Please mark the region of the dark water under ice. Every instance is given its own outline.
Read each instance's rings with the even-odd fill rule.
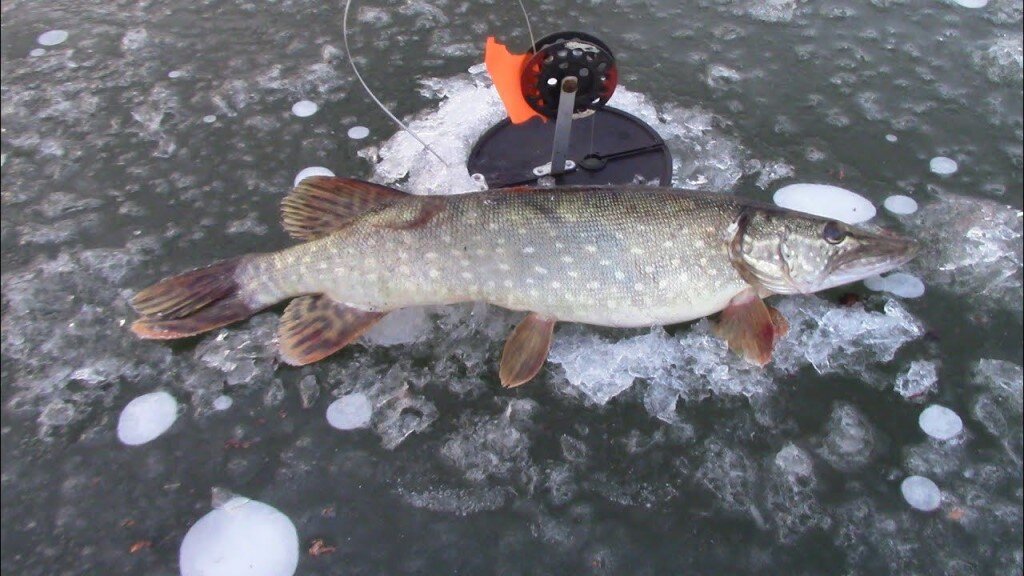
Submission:
[[[928,249],[905,270],[924,281],[925,295],[906,299],[855,285],[810,297],[778,299],[794,326],[771,369],[752,371],[725,353],[700,322],[663,331],[559,327],[551,362],[539,380],[511,392],[498,387],[496,358],[515,315],[477,305],[409,312],[329,360],[300,370],[275,364],[276,310],[194,341],[167,345],[133,339],[127,297],[159,277],[228,256],[288,245],[277,223],[278,202],[301,169],[312,166],[437,194],[468,184],[467,174],[445,170],[390,125],[356,85],[343,52],[340,2],[46,2],[5,0],[2,7],[2,561],[5,574],[176,574],[183,535],[210,508],[211,488],[223,487],[273,506],[292,519],[300,541],[299,574],[522,573],[1020,574],[1022,567],[1022,110],[1022,9],[1019,0],[994,0],[974,9],[943,0],[797,1],[787,0],[528,2],[537,35],[568,28],[593,32],[617,50],[623,85],[611,103],[649,120],[673,147],[677,185],[768,200],[779,186],[796,182],[828,183],[859,192],[880,208],[875,222],[923,238]],[[526,30],[514,3],[409,0],[402,3],[355,3],[351,44],[371,85],[458,166],[474,139],[502,115],[479,64],[486,34],[524,47]],[[115,435],[120,411],[133,398],[161,389],[177,398],[180,415],[166,434],[142,446],[124,446]],[[335,397],[361,393],[374,406],[369,428],[344,432],[329,427],[324,412]],[[964,430],[950,441],[931,440],[917,424],[920,412],[934,402],[956,411]],[[901,495],[900,482],[909,475],[927,476],[941,489],[941,505],[933,512],[914,511]],[[913,196],[921,210],[901,217],[881,208],[893,193]],[[958,162],[955,174],[930,173],[929,160],[940,155]],[[48,30],[67,30],[65,42],[41,47],[36,38]],[[302,119],[290,111],[302,99],[320,107]],[[337,550],[315,557],[306,552],[316,538]],[[355,125],[370,128],[366,140],[348,138]],[[852,291],[862,302],[843,308],[839,297]],[[234,401],[226,411],[213,410],[222,394]]]

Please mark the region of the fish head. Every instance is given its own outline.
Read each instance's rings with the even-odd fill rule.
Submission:
[[[885,230],[852,225],[803,213],[785,210],[748,208],[743,211],[731,228],[730,257],[734,266],[747,281],[778,294],[810,293],[846,284],[889,271],[911,260],[918,253],[919,245],[916,241]]]

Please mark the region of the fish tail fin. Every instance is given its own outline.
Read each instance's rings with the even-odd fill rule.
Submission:
[[[143,316],[134,322],[131,329],[138,337],[146,339],[174,339],[197,335],[248,318],[261,308],[252,306],[241,297],[235,273],[246,257],[242,256],[218,262],[206,267],[197,269],[164,279],[136,294],[131,303],[133,308]]]

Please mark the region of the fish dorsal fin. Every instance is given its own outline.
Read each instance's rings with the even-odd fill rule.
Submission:
[[[788,323],[778,310],[765,304],[752,287],[733,298],[714,323],[713,328],[715,335],[727,341],[731,349],[750,363],[764,367],[771,359],[774,346],[788,331]]]
[[[548,355],[552,339],[553,331],[556,320],[536,313],[530,313],[517,326],[509,337],[504,346],[500,363],[499,375],[502,386],[509,388],[521,385],[532,379],[542,368]]]
[[[353,341],[377,322],[385,313],[360,310],[335,301],[324,295],[308,295],[294,299],[287,307],[282,317],[278,332],[280,353],[283,360],[288,364],[296,366],[310,364],[333,354]]]
[[[409,195],[393,188],[355,179],[324,176],[314,176],[303,179],[282,202],[282,220],[284,229],[295,239],[306,241],[317,239],[343,228],[365,213],[385,207]]]

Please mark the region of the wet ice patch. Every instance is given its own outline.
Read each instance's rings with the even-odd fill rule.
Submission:
[[[856,193],[836,186],[817,184],[791,184],[778,189],[773,196],[774,202],[781,207],[837,220],[849,224],[855,224],[867,221],[875,216],[876,208],[870,201]]]
[[[901,215],[912,214],[918,210],[918,204],[913,198],[903,195],[893,195],[886,198],[883,205],[886,209],[892,213]]]
[[[293,186],[297,186],[303,179],[314,176],[327,176],[332,177],[336,175],[330,169],[320,166],[313,166],[305,168],[296,174],[293,182]]]
[[[941,493],[937,485],[931,480],[925,477],[919,476],[910,476],[903,480],[901,484],[901,492],[906,502],[915,509],[926,512],[930,512],[938,509],[941,504]]]
[[[961,418],[952,410],[940,405],[934,404],[929,406],[921,412],[918,422],[920,427],[928,436],[941,440],[948,440],[960,434],[963,428],[963,424]]]
[[[896,272],[883,276],[876,276],[870,277],[864,280],[864,285],[872,291],[884,291],[903,298],[918,298],[924,295],[925,291],[925,287],[922,281],[915,276],[906,273]]]
[[[57,30],[51,30],[40,34],[37,38],[37,43],[43,46],[56,46],[68,40],[69,34],[66,30]]]
[[[354,126],[347,131],[347,134],[350,139],[357,140],[363,139],[369,136],[370,132],[369,128],[362,126]]]
[[[181,576],[239,575],[252,576],[292,576],[297,568],[299,549],[297,532],[292,521],[278,510],[266,504],[240,496],[233,496],[197,521],[189,530],[182,541],[179,554]]]
[[[157,438],[169,429],[177,419],[178,404],[174,397],[163,391],[146,394],[138,397],[127,404],[120,414],[117,426],[117,435],[119,440],[126,445],[139,445],[147,443]]]
[[[956,173],[958,169],[958,165],[956,161],[950,158],[941,156],[932,158],[929,163],[929,168],[931,172],[940,175],[950,175]]]
[[[368,426],[372,417],[373,407],[368,397],[361,393],[354,393],[339,398],[330,404],[326,411],[326,418],[330,426],[340,430],[352,430]]]
[[[306,100],[302,100],[293,104],[291,110],[294,115],[298,117],[310,117],[318,111],[318,105],[312,101]]]

